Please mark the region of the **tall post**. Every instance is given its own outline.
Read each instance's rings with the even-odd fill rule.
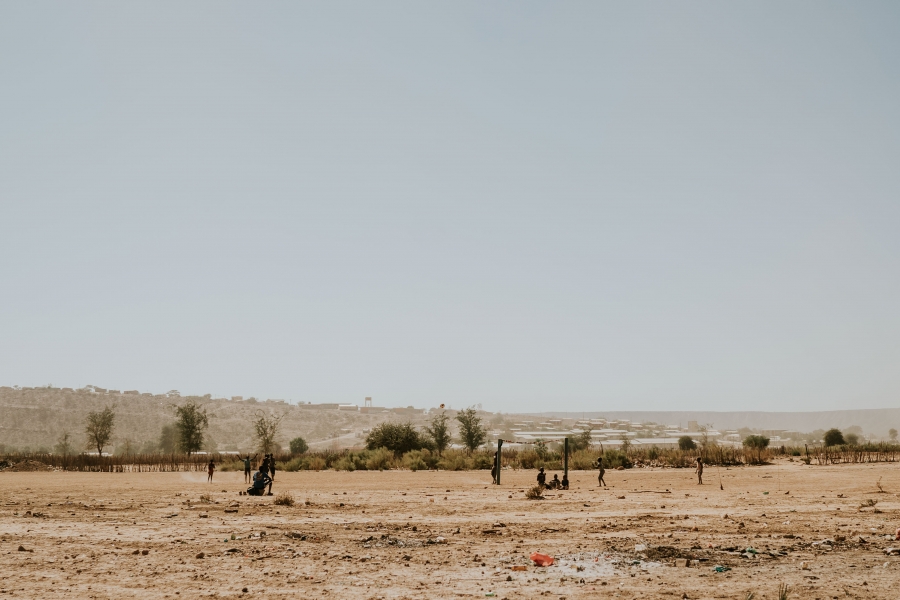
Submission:
[[[568,480],[568,469],[569,447],[569,439],[567,436],[564,441],[564,479]]]
[[[503,441],[502,439],[498,439],[497,454],[496,452],[495,467],[496,476],[495,483],[500,486],[501,460],[501,453]]]

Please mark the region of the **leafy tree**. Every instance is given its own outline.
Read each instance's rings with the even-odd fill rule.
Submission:
[[[762,462],[761,454],[764,449],[768,447],[770,440],[768,437],[761,435],[748,435],[743,441],[743,445],[749,449],[756,450],[757,456],[757,464]]]
[[[570,439],[570,451],[575,452],[588,449],[592,444],[591,430],[589,428]]]
[[[832,428],[825,432],[823,439],[824,443],[826,447],[838,445],[842,445],[846,443],[843,435],[841,431],[836,428]]]
[[[845,436],[845,440],[848,445],[854,446],[858,445],[859,441],[859,435],[855,433],[847,433]]]
[[[73,453],[73,448],[71,442],[71,437],[68,432],[64,432],[58,439],[56,444],[54,447],[54,453],[60,455],[67,456]]]
[[[299,455],[305,453],[309,449],[307,442],[301,437],[296,437],[290,441],[289,446],[291,454],[295,455]]]
[[[428,425],[424,428],[426,433],[431,439],[433,445],[439,456],[450,446],[451,438],[448,422],[450,418],[443,412],[432,417]]]
[[[457,413],[456,419],[460,424],[460,437],[463,444],[470,452],[475,450],[485,443],[487,436],[486,429],[483,427],[481,418],[477,416],[477,412],[472,406]]]
[[[178,448],[183,452],[189,455],[202,449],[204,433],[208,426],[208,416],[205,408],[192,399],[181,405],[174,405],[177,420],[175,425],[178,436]]]
[[[891,428],[888,433],[891,440],[892,441],[896,442],[898,437],[898,433],[897,429],[893,428]]]
[[[111,437],[114,426],[115,416],[114,407],[106,406],[103,411],[97,412],[89,412],[87,418],[85,430],[89,446],[97,449],[98,455],[102,455],[103,447],[107,445]]]
[[[257,418],[254,422],[254,427],[259,451],[266,453],[271,453],[275,451],[278,446],[275,441],[281,421],[284,417],[284,414],[277,416],[271,415],[267,415],[260,410],[256,414]]]
[[[158,443],[158,450],[163,453],[170,454],[175,453],[178,449],[179,434],[175,425],[170,424],[168,425],[164,425],[161,431]]]
[[[687,435],[685,435],[678,438],[678,446],[680,450],[685,451],[695,450],[697,446],[692,437]]]
[[[373,428],[366,438],[366,445],[369,450],[375,450],[379,448],[384,448],[399,456],[413,450],[421,450],[429,445],[426,439],[409,422],[401,424],[385,422]]]

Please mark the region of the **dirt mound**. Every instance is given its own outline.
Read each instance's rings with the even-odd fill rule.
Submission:
[[[7,461],[0,461],[0,470],[11,472],[30,472],[51,471],[55,470],[51,466],[41,462],[28,459],[30,460],[24,460],[17,463],[11,464]]]

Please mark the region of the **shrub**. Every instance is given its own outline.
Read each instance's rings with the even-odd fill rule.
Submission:
[[[836,428],[832,428],[827,431],[824,435],[823,440],[826,447],[846,444],[842,432]]]
[[[352,471],[356,470],[356,465],[353,459],[353,455],[346,455],[341,457],[332,464],[332,468],[335,470],[344,471]]]
[[[429,446],[429,440],[415,429],[411,423],[398,424],[385,422],[373,428],[366,438],[366,445],[369,450],[375,450],[381,448],[386,448],[392,452],[398,457],[412,450],[420,450]]]
[[[526,469],[531,469],[536,467],[536,464],[541,458],[538,453],[533,450],[524,450],[518,453],[518,462],[520,467]]]
[[[538,485],[528,489],[525,493],[526,499],[536,500],[540,500],[544,498],[542,494],[543,490],[542,486]]]
[[[678,442],[678,446],[680,450],[685,451],[696,450],[696,444],[691,436],[686,435],[679,437]]]
[[[303,454],[308,451],[308,445],[306,441],[301,437],[296,437],[290,441],[289,446],[291,454],[296,455]]]
[[[325,469],[327,466],[326,460],[319,456],[314,456],[309,458],[309,460],[305,462],[305,468],[309,470],[313,470],[318,471]]]
[[[277,495],[274,504],[281,506],[293,506],[295,502],[293,497],[290,492],[282,492]]]
[[[599,453],[584,449],[576,452],[570,457],[569,464],[571,469],[576,470],[589,470],[596,467],[596,460]]]
[[[627,469],[632,467],[633,465],[624,451],[613,449],[607,449],[603,455],[604,468],[613,469],[621,466]]]
[[[369,470],[383,470],[391,468],[394,458],[394,454],[386,448],[382,447],[371,451],[366,461],[366,468]]]
[[[427,451],[414,450],[409,452],[408,452],[403,456],[402,463],[404,467],[414,472],[423,469],[429,468],[424,459],[424,453],[430,453]]]

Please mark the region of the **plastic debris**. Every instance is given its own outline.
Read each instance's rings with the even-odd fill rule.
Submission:
[[[718,573],[727,572],[725,571],[729,571],[732,569],[729,567],[720,565],[716,565],[713,570]]]
[[[530,559],[534,562],[536,566],[544,567],[554,565],[554,558],[548,555],[536,552],[534,552],[530,555]]]

